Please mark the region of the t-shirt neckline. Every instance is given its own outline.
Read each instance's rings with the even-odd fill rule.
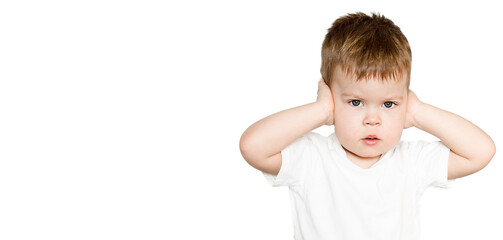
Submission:
[[[340,163],[341,162],[346,166],[351,169],[362,172],[371,172],[376,171],[381,168],[388,156],[390,151],[383,153],[380,157],[378,161],[368,168],[363,168],[357,165],[351,161],[348,157],[346,152],[338,140],[337,136],[333,132],[329,137],[330,140],[328,144],[329,144],[329,149],[330,149],[336,152],[341,159]]]

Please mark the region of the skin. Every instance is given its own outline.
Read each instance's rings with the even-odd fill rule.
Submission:
[[[405,79],[383,81],[375,79],[365,79],[358,82],[341,72],[336,70],[335,82],[331,89],[321,79],[318,83],[317,101],[279,112],[262,119],[250,126],[243,134],[240,141],[240,150],[245,160],[252,166],[261,171],[275,175],[280,171],[282,159],[280,151],[301,136],[323,125],[334,125],[334,130],[349,159],[355,164],[363,168],[368,168],[377,162],[382,154],[393,148],[399,141],[403,128],[415,127],[436,136],[450,149],[448,168],[448,178],[453,179],[469,175],[482,169],[489,163],[495,153],[495,146],[493,141],[485,132],[469,121],[457,115],[422,102],[418,99],[415,93],[407,89]],[[367,138],[370,134],[378,138],[369,146]]]
[[[405,79],[383,81],[372,79],[366,79],[359,81],[347,77],[342,72],[336,71],[336,80],[332,90],[333,103],[337,113],[333,115],[334,121],[334,129],[336,135],[351,161],[362,168],[368,168],[377,162],[382,154],[392,149],[399,141],[402,133],[406,115],[407,86]],[[368,139],[369,136],[375,140]]]

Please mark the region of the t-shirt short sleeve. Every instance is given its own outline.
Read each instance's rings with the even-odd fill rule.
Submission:
[[[411,153],[415,155],[414,159],[415,159],[412,169],[415,173],[418,183],[423,190],[430,186],[445,188],[450,188],[453,182],[448,180],[448,162],[450,150],[441,142],[428,142],[420,141],[415,143]]]
[[[273,186],[293,186],[298,184],[306,176],[309,162],[313,157],[313,153],[316,137],[322,137],[315,133],[309,133],[301,137],[296,140],[281,151],[282,158],[282,162],[281,167],[279,172],[277,176],[267,173],[263,173],[268,182]]]

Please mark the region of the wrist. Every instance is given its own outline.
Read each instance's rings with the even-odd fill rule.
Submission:
[[[333,109],[331,105],[327,103],[319,101],[317,101],[313,104],[317,107],[321,117],[323,120],[322,125],[333,125]]]
[[[410,91],[409,91],[406,109],[406,120],[404,126],[404,128],[414,127],[418,127],[418,115],[422,114],[424,106],[425,104],[418,99],[414,92]]]
[[[428,105],[422,102],[416,102],[414,107],[410,109],[410,110],[407,115],[408,115],[408,119],[407,119],[410,125],[420,129],[422,129],[421,126],[421,115],[426,113]]]

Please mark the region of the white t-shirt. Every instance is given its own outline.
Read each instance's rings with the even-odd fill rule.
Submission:
[[[291,144],[282,151],[282,166],[277,176],[263,173],[272,186],[288,186],[292,206],[294,227],[294,238],[298,240],[320,240],[324,239],[337,240],[381,240],[419,240],[419,201],[425,189],[429,186],[448,188],[447,171],[449,149],[440,142],[401,142],[393,149],[381,156],[380,160],[368,169],[363,169],[351,162],[334,134],[327,137],[314,133],[308,133]]]

